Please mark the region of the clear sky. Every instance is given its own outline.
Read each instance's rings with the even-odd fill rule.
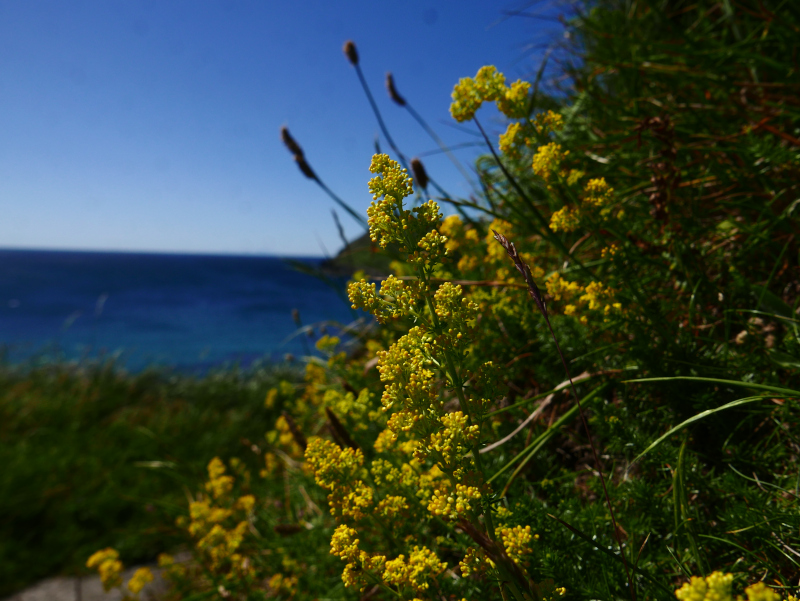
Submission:
[[[504,18],[504,12],[527,7],[523,0],[369,1],[72,0],[0,0],[0,247],[292,255],[334,254],[341,245],[331,214],[334,203],[299,172],[279,138],[279,127],[287,124],[316,172],[335,192],[364,214],[371,199],[367,191],[368,167],[378,128],[354,71],[341,52],[345,39],[356,42],[365,76],[401,150],[408,156],[422,155],[429,172],[455,196],[469,193],[455,168],[441,155],[424,155],[437,147],[406,113],[390,101],[384,89],[385,72],[393,71],[399,90],[451,146],[476,140],[456,127],[448,112],[451,89],[460,77],[471,76],[484,64],[494,64],[511,79],[533,77],[543,53],[534,48],[555,36],[560,25],[523,17]],[[337,211],[349,238],[362,231],[345,213]],[[466,162],[477,153],[472,147],[457,152]]]

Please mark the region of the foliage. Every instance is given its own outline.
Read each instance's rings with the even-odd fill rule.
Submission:
[[[301,391],[274,389],[267,401],[285,410],[268,435],[258,476],[240,460],[211,461],[206,489],[193,496],[183,527],[194,558],[182,568],[168,568],[176,599],[200,595],[240,598],[554,599],[559,598],[733,599],[734,582],[750,601],[792,598],[800,565],[798,398],[800,272],[796,212],[800,167],[800,121],[796,59],[800,11],[789,2],[622,2],[602,0],[585,7],[567,26],[578,60],[561,64],[573,87],[544,96],[535,82],[511,82],[490,65],[456,84],[451,108],[455,120],[476,125],[490,152],[477,163],[484,195],[479,199],[438,198],[462,211],[444,219],[437,201],[408,205],[415,184],[405,169],[385,154],[373,156],[369,224],[372,242],[399,254],[381,285],[357,276],[347,290],[354,306],[373,314],[382,327],[358,334],[359,350],[345,355],[338,339],[325,338],[317,345],[328,361],[309,360]],[[478,121],[486,102],[494,102],[509,124],[495,143]],[[586,410],[588,430],[574,420]]]
[[[127,561],[144,561],[182,542],[180,531],[170,524],[185,508],[184,486],[193,489],[203,480],[208,457],[238,455],[263,439],[263,424],[277,417],[277,410],[264,407],[266,392],[280,382],[297,382],[302,374],[290,366],[256,367],[245,372],[231,367],[199,378],[155,370],[129,376],[111,364],[0,368],[0,543],[0,597],[54,573],[83,574],[87,556],[99,547],[114,546]]]

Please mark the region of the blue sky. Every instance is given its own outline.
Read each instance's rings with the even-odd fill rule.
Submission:
[[[378,127],[352,67],[341,53],[344,40],[353,39],[359,48],[362,69],[398,145],[410,157],[436,149],[434,142],[384,93],[384,73],[392,70],[400,91],[451,146],[476,139],[452,126],[448,111],[451,89],[460,77],[471,76],[484,64],[494,64],[511,79],[531,77],[540,64],[542,51],[531,49],[557,35],[559,25],[527,18],[503,18],[503,11],[525,8],[527,1],[304,2],[171,0],[143,1],[78,1],[0,0],[0,247],[292,255],[334,254],[341,245],[331,214],[333,203],[316,185],[301,175],[279,138],[279,127],[287,124],[315,170],[335,192],[364,214],[371,199],[367,191],[368,167]],[[470,192],[446,157],[434,155],[423,158],[428,171],[455,196]],[[339,210],[348,237],[359,235],[359,227]],[[477,151],[466,147],[457,154],[468,163]]]

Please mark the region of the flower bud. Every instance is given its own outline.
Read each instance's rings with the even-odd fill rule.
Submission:
[[[406,101],[398,92],[395,86],[392,74],[389,71],[386,76],[386,87],[389,95],[392,100],[400,106],[406,106]]]
[[[352,40],[347,40],[344,45],[343,50],[346,56],[350,63],[354,66],[358,65],[359,59],[356,47]]]

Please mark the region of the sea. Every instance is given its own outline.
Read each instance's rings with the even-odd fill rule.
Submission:
[[[326,333],[335,334],[362,317],[350,308],[344,293],[346,279],[321,274],[322,259],[307,258],[289,259],[276,257],[19,250],[0,250],[0,346],[5,364],[75,361],[114,361],[119,367],[136,372],[153,366],[194,373],[236,364],[245,368],[259,361],[280,361],[313,354],[315,340]]]

